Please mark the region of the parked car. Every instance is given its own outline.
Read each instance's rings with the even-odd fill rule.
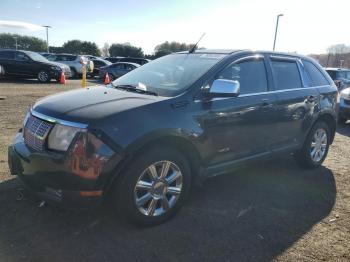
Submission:
[[[341,91],[340,92],[340,100],[339,113],[338,122],[342,124],[346,123],[347,120],[350,120],[350,87],[346,88]]]
[[[12,173],[43,198],[72,207],[93,206],[110,197],[120,214],[141,225],[156,225],[172,217],[183,205],[193,183],[215,175],[227,173],[242,165],[273,156],[293,153],[298,163],[307,168],[317,168],[322,164],[333,141],[336,127],[338,91],[331,78],[315,61],[308,57],[282,53],[223,50],[198,50],[190,52],[182,52],[164,56],[134,70],[116,80],[109,85],[60,93],[40,100],[32,107],[25,118],[23,130],[17,134],[13,143],[9,148],[9,166]]]
[[[105,77],[105,76],[107,72],[109,76],[111,81],[112,81],[129,72],[139,67],[140,65],[133,63],[118,63],[120,62],[106,66],[100,67],[99,72],[99,78],[103,81]]]
[[[101,67],[105,67],[111,65],[112,65],[112,63],[106,60],[100,59],[93,59],[92,62],[94,63],[94,67],[93,72],[88,75],[92,77],[99,76],[100,69]]]
[[[50,53],[40,52],[39,54],[45,57],[46,58],[52,54]]]
[[[119,62],[120,59],[125,57],[105,57],[104,59],[111,62],[111,63],[115,63]]]
[[[66,65],[49,61],[46,58],[35,52],[18,50],[0,50],[0,64],[2,67],[2,74],[6,77],[27,78],[25,79],[33,78],[37,78],[41,82],[48,82],[52,79],[60,80],[61,73],[63,71],[66,77],[70,77],[71,73],[70,69]]]
[[[83,66],[86,66],[87,72],[87,74],[93,72],[94,65],[92,61],[88,60],[85,56],[81,55],[63,54],[53,54],[47,57],[47,59],[51,61],[59,62],[65,64],[70,67],[71,72],[72,74],[72,78],[81,77],[83,72]]]
[[[350,69],[336,68],[326,68],[326,70],[327,72],[336,84],[338,86],[339,90],[341,90],[345,88],[350,87]]]
[[[139,65],[143,65],[149,62],[150,61],[152,60],[141,58],[134,58],[130,57],[127,57],[119,59],[118,63],[119,62],[127,62],[139,64]]]

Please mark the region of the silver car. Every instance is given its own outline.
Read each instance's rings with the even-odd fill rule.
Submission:
[[[47,59],[51,61],[58,62],[66,65],[70,67],[71,72],[71,76],[72,78],[81,77],[83,73],[83,66],[86,66],[87,72],[87,74],[93,72],[93,66],[94,68],[93,62],[88,59],[84,56],[82,55],[62,54],[53,54],[47,57]]]

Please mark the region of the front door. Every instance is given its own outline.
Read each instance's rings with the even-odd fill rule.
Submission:
[[[270,92],[269,81],[266,64],[264,57],[255,55],[254,57],[245,57],[238,60],[227,67],[216,76],[216,78],[234,80],[240,82],[240,93],[238,97],[222,98],[214,98],[209,101],[197,101],[196,104],[204,109],[198,118],[199,123],[204,131],[203,138],[203,145],[208,153],[208,155],[204,156],[207,164],[212,165],[246,158],[266,154],[269,152],[269,147],[273,142],[274,138],[275,112],[276,94]]]

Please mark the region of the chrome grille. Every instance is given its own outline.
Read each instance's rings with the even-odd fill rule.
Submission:
[[[45,121],[31,115],[30,115],[28,119],[25,124],[23,132],[25,144],[35,150],[40,151],[44,150],[45,144],[45,140],[47,136],[53,125],[52,123]]]

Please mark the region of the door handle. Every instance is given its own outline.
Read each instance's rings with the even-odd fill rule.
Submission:
[[[306,98],[306,102],[312,103],[316,101],[317,99],[317,97],[312,95],[311,95]]]

